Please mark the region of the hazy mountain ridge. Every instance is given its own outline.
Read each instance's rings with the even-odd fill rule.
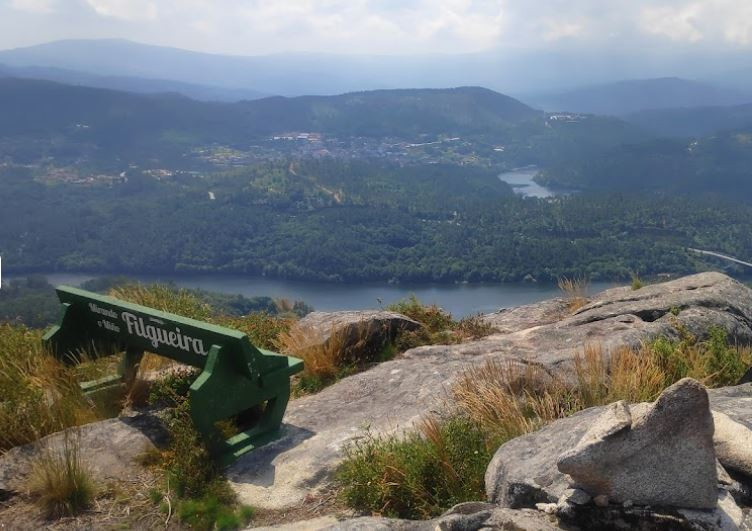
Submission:
[[[657,109],[640,111],[623,116],[624,120],[650,131],[655,134],[663,136],[674,136],[687,137],[706,136],[716,132],[738,129],[752,128],[752,103],[740,105],[728,106],[714,106],[691,108]]]
[[[628,80],[613,83],[584,87],[576,90],[524,98],[532,104],[548,111],[567,111],[619,116],[651,109],[683,108],[733,105],[752,102],[752,91],[735,90],[714,85],[709,83],[671,77],[650,79]]]
[[[0,76],[52,81],[64,84],[148,94],[171,93],[180,94],[197,100],[208,101],[233,102],[258,99],[271,95],[248,89],[233,89],[217,86],[201,85],[163,79],[122,76],[103,76],[79,71],[50,67],[31,66],[15,67],[0,64]]]
[[[449,87],[463,85],[480,85],[511,95],[530,94],[544,87],[555,93],[588,85],[610,83],[622,79],[646,79],[669,75],[704,80],[716,86],[730,86],[727,72],[745,68],[749,58],[743,53],[718,55],[710,52],[685,51],[667,56],[654,56],[650,63],[644,63],[644,51],[629,48],[608,57],[597,50],[526,52],[493,49],[483,52],[459,54],[387,55],[364,55],[309,53],[285,53],[249,56],[220,55],[145,44],[119,39],[57,41],[28,47],[0,51],[0,62],[12,66],[32,66],[53,67],[103,76],[124,76],[170,80],[233,89],[249,89],[265,93],[292,96],[306,94],[329,95],[362,90],[420,87]],[[751,79],[736,89],[752,91]]]
[[[479,87],[463,87],[451,89],[407,89],[351,93],[335,96],[272,97],[234,104],[202,102],[171,94],[151,95],[69,85],[46,81],[10,78],[0,81],[0,109],[7,117],[0,130],[6,134],[22,133],[41,128],[61,129],[84,121],[90,127],[108,127],[114,117],[120,119],[118,126],[171,127],[182,126],[195,133],[217,134],[217,141],[231,133],[266,134],[290,130],[314,130],[333,133],[353,133],[377,136],[382,134],[450,132],[454,127],[469,131],[483,131],[543,117],[541,113],[507,96]]]

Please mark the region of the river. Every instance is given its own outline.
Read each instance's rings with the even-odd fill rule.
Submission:
[[[127,275],[142,282],[172,282],[179,286],[233,294],[237,293],[247,296],[266,296],[304,301],[318,310],[352,310],[374,308],[388,305],[414,293],[423,303],[435,303],[450,312],[457,318],[480,312],[485,313],[560,296],[557,286],[550,284],[526,283],[504,284],[500,283],[478,284],[396,284],[378,283],[336,284],[282,280],[226,274],[197,274],[193,275]],[[45,275],[52,284],[76,285],[100,275],[80,273],[53,273]],[[588,292],[593,293],[618,285],[612,282],[592,282]],[[3,281],[11,280],[14,275],[8,275]]]

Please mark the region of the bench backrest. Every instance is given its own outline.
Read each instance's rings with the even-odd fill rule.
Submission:
[[[56,289],[59,299],[66,307],[63,322],[48,333],[49,338],[55,335],[54,347],[57,355],[61,357],[93,343],[109,343],[122,350],[128,348],[147,351],[199,368],[204,368],[209,350],[214,345],[222,347],[222,356],[231,356],[234,367],[249,378],[255,379],[283,361],[263,354],[251,344],[246,334],[235,330],[165,312],[76,288],[61,286]]]

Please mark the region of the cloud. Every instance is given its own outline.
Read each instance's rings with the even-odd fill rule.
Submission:
[[[34,38],[39,42],[63,36],[70,38],[107,36],[220,53],[257,54],[287,51],[388,54],[416,54],[438,52],[469,52],[499,48],[557,50],[563,47],[604,50],[611,48],[647,48],[681,46],[733,47],[743,48],[752,46],[752,0],[576,0],[149,0],[0,0],[0,44]],[[27,21],[38,14],[40,23],[36,28]],[[16,19],[24,21],[23,31],[13,26]]]
[[[149,21],[156,20],[158,16],[157,0],[152,1],[144,0],[86,0],[89,6],[98,14],[105,17],[111,17],[128,21]]]
[[[642,13],[642,28],[649,33],[663,36],[675,41],[697,42],[704,38],[703,32],[698,26],[701,7],[697,4],[691,4],[677,8],[665,7],[646,7]]]
[[[12,9],[19,11],[23,11],[31,13],[46,14],[54,12],[55,4],[55,0],[11,0],[10,5]]]

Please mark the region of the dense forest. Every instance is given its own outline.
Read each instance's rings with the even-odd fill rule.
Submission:
[[[157,180],[147,176],[134,177],[121,184],[83,185],[51,184],[35,180],[28,169],[6,167],[0,177],[0,197],[6,198],[0,232],[0,248],[7,271],[186,272],[236,272],[277,277],[334,281],[382,280],[401,281],[517,281],[528,277],[547,281],[565,275],[586,274],[593,278],[624,278],[632,274],[686,273],[705,266],[684,248],[691,246],[745,256],[752,243],[752,207],[716,200],[701,200],[674,195],[577,195],[547,200],[515,197],[491,170],[470,167],[406,166],[323,160],[269,163],[203,176]]]
[[[737,199],[752,200],[752,180],[749,175],[752,164],[752,128],[744,130],[720,132],[711,136],[687,139],[679,138],[669,138],[622,146],[579,159],[551,165],[537,178],[541,182],[582,190],[623,191],[635,193],[652,193],[657,191],[674,194],[699,195],[712,194]]]

